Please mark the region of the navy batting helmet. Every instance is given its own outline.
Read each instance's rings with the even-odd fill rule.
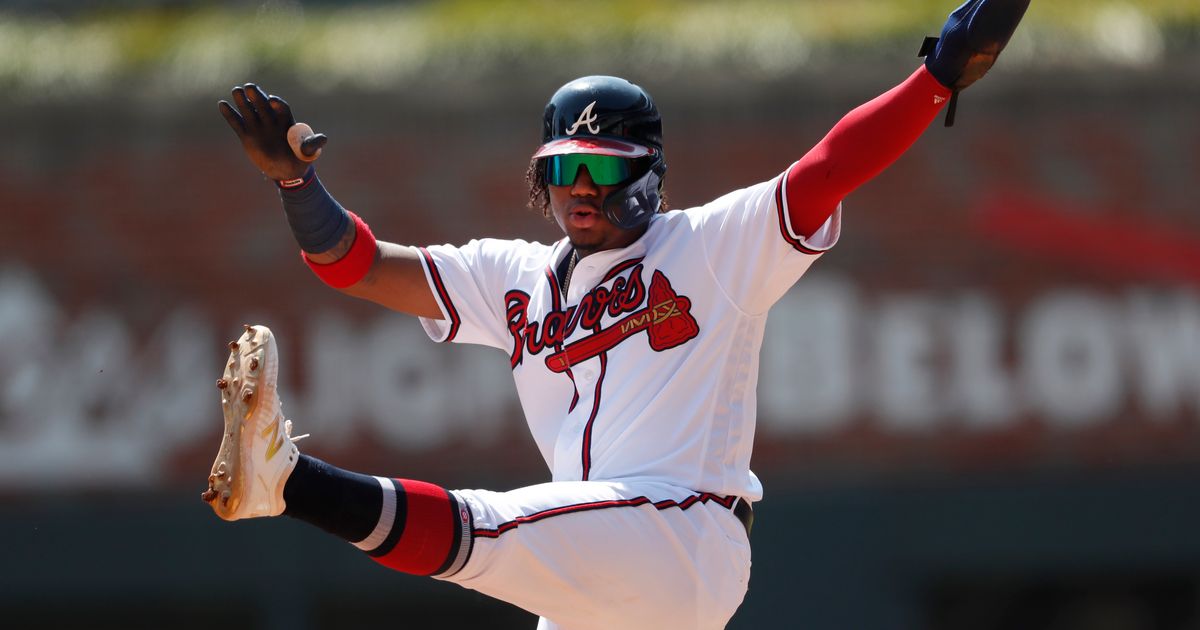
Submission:
[[[588,76],[571,81],[554,93],[544,110],[542,145],[534,155],[535,159],[556,155],[579,153],[610,155],[632,159],[647,159],[648,165],[644,172],[639,171],[604,200],[602,210],[612,224],[625,229],[632,229],[645,224],[660,208],[662,180],[666,167],[662,144],[661,117],[651,97],[640,87],[624,79],[607,76]]]

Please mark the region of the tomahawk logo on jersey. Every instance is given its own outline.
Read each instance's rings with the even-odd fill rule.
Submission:
[[[554,271],[572,251],[566,240],[550,245],[521,241],[475,240],[462,247],[436,246],[422,250],[428,279],[438,296],[445,319],[421,320],[434,340],[487,344],[508,353],[521,402],[535,440],[556,480],[641,479],[757,500],[762,487],[748,468],[754,430],[756,374],[767,310],[837,238],[841,212],[835,213],[816,234],[806,240],[790,232],[783,200],[784,177],[728,194],[702,207],[654,215],[644,236],[626,248],[597,252],[579,261],[564,292]]]
[[[547,367],[557,373],[570,373],[571,365],[584,361],[611,349],[632,335],[646,329],[651,349],[663,351],[686,342],[698,335],[698,326],[690,311],[691,300],[674,292],[668,279],[662,272],[655,270],[647,303],[647,292],[642,278],[643,266],[638,258],[627,278],[617,275],[610,288],[603,284],[589,291],[577,305],[552,310],[540,322],[528,320],[529,294],[519,290],[509,291],[505,297],[510,332],[514,342],[511,361],[513,368],[523,361],[526,350],[535,356],[548,346],[556,351],[545,359]],[[563,343],[579,326],[594,332],[563,347]],[[606,314],[611,317],[625,316],[612,325],[602,329],[600,320]],[[617,267],[614,271],[622,271],[626,264]],[[551,282],[558,281],[551,275]]]

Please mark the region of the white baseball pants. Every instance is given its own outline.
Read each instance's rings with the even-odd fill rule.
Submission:
[[[547,483],[505,492],[454,490],[455,497],[470,507],[473,523],[473,543],[468,560],[460,571],[444,579],[513,604],[542,616],[538,629],[555,630],[722,629],[745,597],[752,557],[745,528],[730,509],[735,497],[722,497],[655,482],[580,481]]]

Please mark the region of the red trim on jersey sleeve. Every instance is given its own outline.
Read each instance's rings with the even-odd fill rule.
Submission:
[[[374,262],[377,251],[376,239],[367,224],[353,212],[348,212],[355,226],[355,239],[347,253],[335,262],[326,264],[314,263],[302,249],[301,253],[302,259],[319,278],[331,287],[342,289],[352,286],[360,281],[366,276]]]
[[[840,120],[824,138],[786,172],[786,185],[781,207],[786,209],[787,217],[781,217],[781,227],[787,240],[795,246],[799,240],[814,235],[829,218],[846,195],[884,170],[910,147],[937,116],[951,95],[951,91],[943,86],[922,65],[908,79],[875,99],[856,108]]]
[[[794,235],[789,223],[789,215],[785,192],[787,177],[783,176],[780,180],[776,187],[775,198],[780,231],[785,241],[789,243],[793,248],[805,254],[816,255],[823,252],[807,247],[799,236]]]
[[[461,321],[430,252],[425,247],[420,247],[419,250],[429,271],[435,293],[442,305],[450,321],[449,331],[443,342],[452,342],[459,329]]]

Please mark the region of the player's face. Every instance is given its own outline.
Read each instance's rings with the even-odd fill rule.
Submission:
[[[603,186],[595,184],[586,166],[580,166],[574,184],[561,186],[547,185],[553,217],[582,257],[600,251],[624,247],[634,242],[644,231],[644,227],[633,230],[625,230],[612,224],[600,209],[606,196],[621,186]]]

